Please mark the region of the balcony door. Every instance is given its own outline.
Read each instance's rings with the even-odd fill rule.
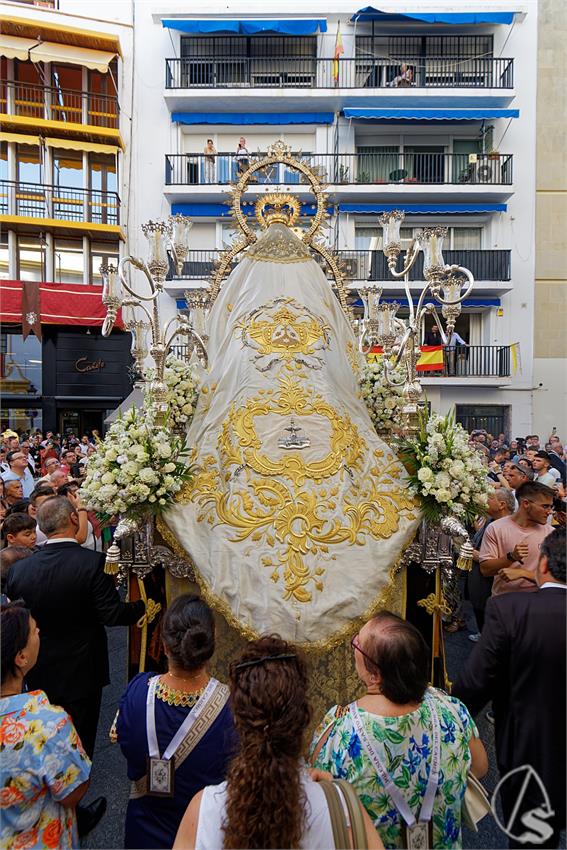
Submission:
[[[400,181],[400,159],[397,145],[384,146],[357,146],[357,167],[356,182],[362,184],[396,182]]]
[[[415,182],[420,184],[437,183],[444,183],[448,179],[445,172],[445,148],[441,146],[409,146],[404,149],[404,158],[403,169],[406,173],[404,182]]]

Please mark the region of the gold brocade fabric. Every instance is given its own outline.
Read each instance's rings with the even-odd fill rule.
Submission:
[[[271,224],[269,232],[265,237],[248,249],[247,256],[253,260],[266,261],[286,264],[291,263],[304,262],[311,259],[311,255],[307,247],[293,233],[286,225],[279,223]]]
[[[310,741],[311,735],[329,708],[335,704],[344,705],[361,696],[364,690],[356,674],[353,659],[353,651],[350,644],[352,634],[336,646],[320,651],[308,652],[304,654],[308,666],[309,688],[309,698],[312,714],[310,726],[305,740]],[[215,611],[215,632],[216,650],[210,665],[210,672],[222,682],[229,683],[229,665],[245,648],[247,641],[235,628],[231,627],[219,612]],[[199,593],[199,586],[187,579],[178,579],[168,573],[166,578],[168,604],[179,595],[186,593]],[[405,612],[405,602],[403,589],[404,577],[403,571],[398,571],[394,579],[388,604],[388,609],[403,616]]]

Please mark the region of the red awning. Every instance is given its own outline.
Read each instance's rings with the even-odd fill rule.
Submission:
[[[41,324],[54,324],[84,326],[102,326],[107,310],[102,303],[102,288],[98,286],[79,284],[42,283],[40,285]],[[26,284],[20,281],[0,280],[0,320],[4,322],[22,323],[22,286]],[[117,321],[116,326],[123,329],[121,321]]]

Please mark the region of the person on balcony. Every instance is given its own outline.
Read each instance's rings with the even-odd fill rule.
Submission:
[[[216,183],[216,160],[217,152],[212,139],[207,139],[207,140],[204,150],[204,169],[205,183],[207,184]]]
[[[240,137],[237,147],[236,156],[237,168],[239,177],[248,169],[250,162],[250,154],[247,148],[245,137]]]
[[[468,347],[468,343],[454,330],[447,339],[445,351],[446,352],[447,374],[453,376],[466,373],[464,368],[466,353],[463,349],[459,351],[457,347],[463,346]]]
[[[443,344],[439,329],[437,325],[434,323],[430,330],[425,333],[424,345],[431,346],[439,346]]]
[[[400,73],[387,85],[390,87],[415,87],[414,74],[414,70],[405,63],[400,66]]]

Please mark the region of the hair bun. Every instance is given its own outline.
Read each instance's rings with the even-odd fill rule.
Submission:
[[[207,644],[209,637],[206,631],[199,625],[195,625],[187,630],[182,642],[183,646],[188,648],[190,647],[195,650],[202,649]]]

